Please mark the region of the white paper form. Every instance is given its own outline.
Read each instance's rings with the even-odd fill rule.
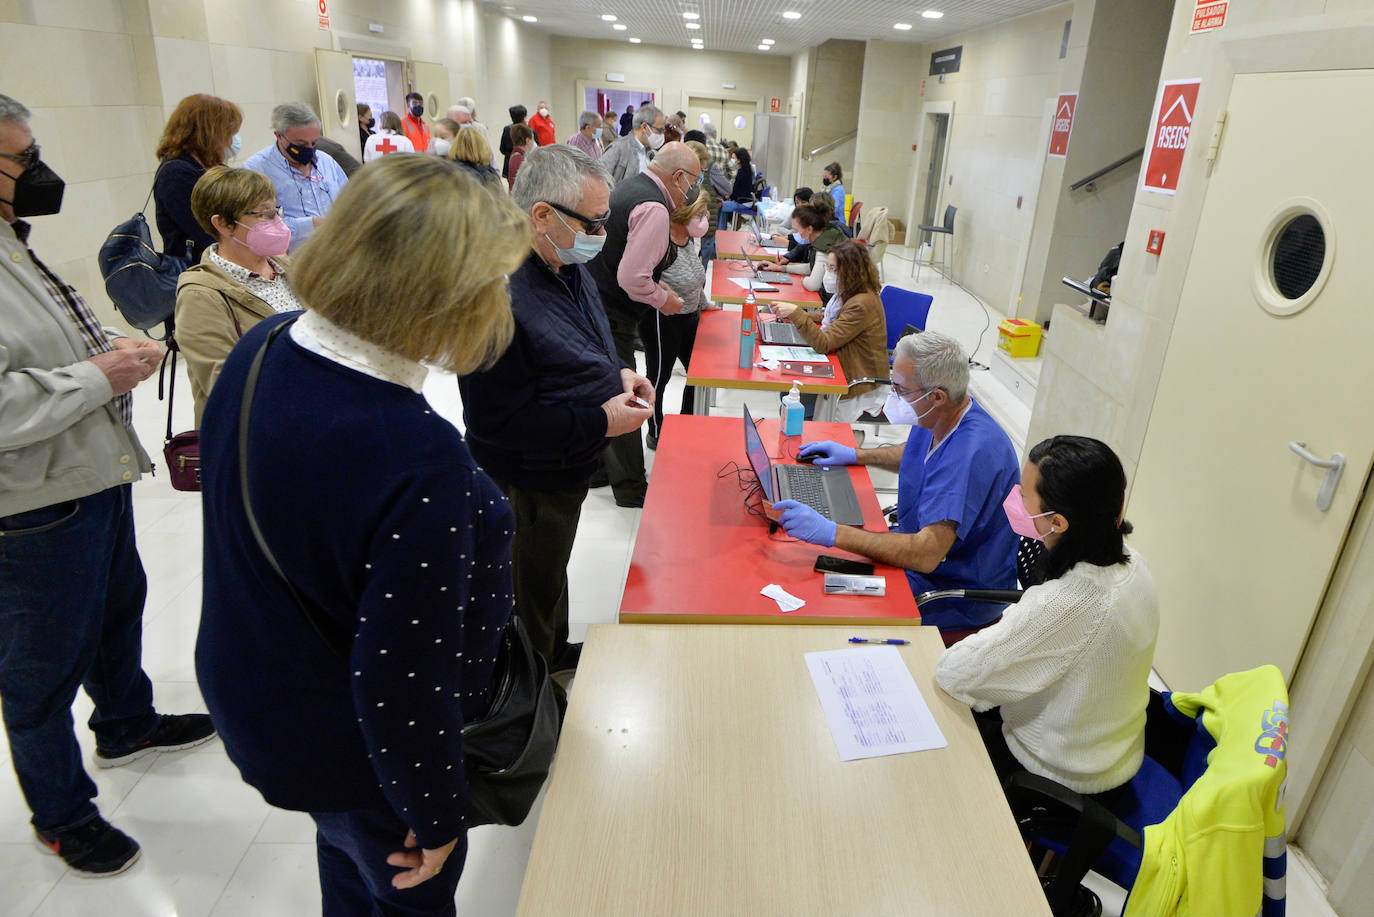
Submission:
[[[891,645],[806,653],[805,658],[841,759],[845,761],[940,748],[948,745],[897,649]]]
[[[829,357],[816,351],[808,346],[771,345],[759,344],[759,359],[766,360],[812,363],[829,363]]]
[[[731,282],[746,290],[761,290],[766,291],[770,289],[775,289],[780,286],[779,284],[750,278],[729,278]],[[786,287],[788,284],[785,283],[780,285]]]

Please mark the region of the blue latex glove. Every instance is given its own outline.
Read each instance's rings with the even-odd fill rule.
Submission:
[[[831,441],[817,441],[803,444],[799,451],[799,456],[815,454],[820,456],[813,464],[823,466],[837,466],[857,464],[857,458],[856,449]]]
[[[793,500],[784,500],[773,504],[773,509],[781,511],[780,523],[789,536],[824,547],[834,547],[837,528],[836,523],[823,517],[820,513],[808,506]]]

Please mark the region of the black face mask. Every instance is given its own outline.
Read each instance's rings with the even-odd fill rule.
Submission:
[[[305,147],[294,144],[288,142],[286,146],[286,155],[295,162],[302,165],[308,165],[314,162],[316,151],[314,147]]]
[[[55,214],[60,211],[66,183],[46,164],[40,161],[16,178],[13,200],[3,202],[10,204],[17,218],[41,216]]]
[[[369,118],[367,122],[366,127],[370,130],[374,128],[376,122],[375,118]]]
[[[424,108],[422,104],[415,104],[409,107],[413,116],[418,119],[424,114]]]
[[[824,186],[828,186],[832,183],[832,179],[823,176],[822,181]]]

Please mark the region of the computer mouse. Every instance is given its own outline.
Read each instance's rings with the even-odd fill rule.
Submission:
[[[810,453],[808,454],[799,454],[797,459],[800,463],[809,464],[813,464],[816,460],[822,456],[822,453]]]

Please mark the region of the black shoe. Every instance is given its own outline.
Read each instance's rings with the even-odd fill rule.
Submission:
[[[114,749],[96,747],[95,760],[96,765],[103,768],[122,766],[152,753],[187,749],[205,743],[217,733],[207,714],[190,714],[185,715],[160,715],[158,723],[151,735],[142,741],[126,748]]]
[[[593,474],[589,482],[589,489],[595,489],[605,487],[610,485],[610,481],[607,472],[603,469]]]
[[[646,444],[648,449],[656,451],[656,449],[658,442],[658,437],[651,433],[646,433]]]
[[[35,831],[36,839],[42,849],[63,859],[70,868],[83,876],[92,877],[112,876],[124,872],[136,862],[140,854],[140,845],[130,837],[111,825],[97,814],[77,826],[53,832]]]
[[[620,507],[627,508],[643,508],[645,501],[645,495],[642,493],[637,495],[624,497],[618,496],[615,497],[615,504]]]

